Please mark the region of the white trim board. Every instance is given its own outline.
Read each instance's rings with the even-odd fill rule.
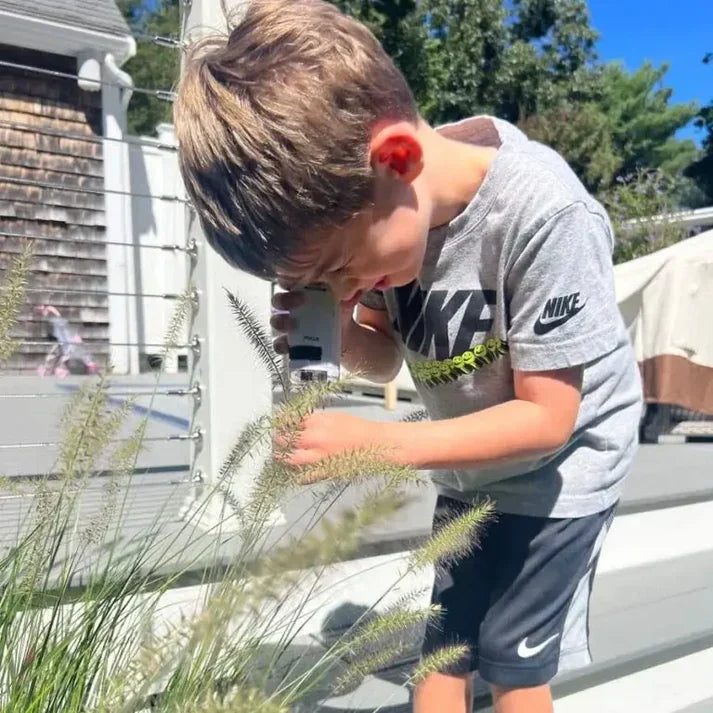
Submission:
[[[131,35],[120,36],[68,25],[34,17],[27,16],[0,10],[0,43],[20,47],[64,55],[75,56],[85,52],[112,53],[119,66],[136,53],[136,42]]]

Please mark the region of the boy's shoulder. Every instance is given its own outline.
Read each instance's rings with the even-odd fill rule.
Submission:
[[[454,242],[474,237],[476,247],[484,238],[491,247],[490,254],[510,264],[526,251],[532,251],[548,235],[561,245],[578,245],[587,236],[589,247],[602,255],[611,254],[614,242],[614,232],[605,209],[589,192],[563,157],[553,149],[530,139],[518,128],[509,122],[490,116],[477,116],[437,128],[439,132],[455,140],[495,148],[497,152],[475,197],[453,228],[460,236]]]
[[[479,115],[437,127],[440,134],[454,140],[497,149],[498,154],[490,173],[509,180],[521,189],[511,197],[541,196],[546,193],[563,202],[572,202],[592,197],[562,156],[555,150],[529,138],[522,130],[508,121],[487,115]]]
[[[582,183],[564,158],[553,149],[528,138],[518,128],[506,123],[506,131],[500,129],[505,138],[490,169],[488,179],[492,181],[495,195],[492,208],[495,216],[502,216],[512,228],[512,233],[523,239],[533,235],[544,226],[554,224],[576,213],[582,220],[590,223],[592,229],[600,230],[609,237],[611,229],[606,210]]]

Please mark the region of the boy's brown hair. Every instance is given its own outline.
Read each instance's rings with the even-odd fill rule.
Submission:
[[[264,277],[273,277],[276,266],[289,264],[296,248],[318,231],[339,226],[370,203],[374,180],[369,157],[370,130],[380,119],[418,120],[416,105],[404,78],[367,28],[322,0],[251,0],[247,12],[227,35],[205,37],[189,51],[175,107],[175,120],[184,182],[211,245],[236,267]]]

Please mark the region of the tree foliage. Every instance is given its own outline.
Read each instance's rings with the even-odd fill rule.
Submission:
[[[701,109],[695,121],[697,127],[705,131],[706,135],[703,141],[704,154],[687,169],[686,174],[695,181],[699,189],[703,193],[705,202],[713,204],[713,98],[710,103]],[[713,70],[713,51],[704,57],[703,62],[710,65]]]
[[[127,62],[124,68],[133,78],[136,86],[152,89],[171,90],[175,85],[179,76],[180,62],[180,53],[176,49],[159,46],[149,41],[139,41],[137,45],[137,54]],[[179,0],[161,0],[157,3],[149,3],[145,0],[119,0],[118,5],[134,34],[177,36],[179,29]],[[154,135],[157,124],[172,121],[172,104],[145,94],[135,93],[132,97],[128,112],[128,129],[132,134]]]
[[[615,149],[621,161],[619,174],[628,174],[642,167],[660,168],[664,171],[672,174],[680,172],[695,156],[697,150],[693,141],[675,139],[674,134],[694,117],[698,109],[695,103],[683,104],[670,104],[672,90],[663,86],[663,80],[668,69],[667,64],[657,68],[645,62],[640,69],[630,74],[617,63],[606,66],[602,77],[603,89],[600,105],[603,112],[609,118]]]
[[[651,253],[674,244],[688,236],[688,229],[676,220],[676,197],[680,191],[681,177],[673,177],[660,169],[648,170],[638,169],[630,175],[618,178],[612,186],[602,193],[601,198],[608,211],[617,238],[613,257],[615,263],[625,262]]]
[[[581,0],[514,0],[511,4],[498,0],[427,0],[417,3],[412,0],[333,0],[335,4],[369,26],[398,65],[411,85],[424,118],[436,124],[487,111],[514,122],[543,106],[553,104],[558,97],[587,95],[591,85],[591,68],[595,59],[594,46],[598,35],[589,25],[586,4]]]
[[[566,99],[553,108],[544,110],[520,123],[530,136],[552,146],[563,154],[590,190],[597,192],[638,171],[659,169],[676,176],[695,158],[697,151],[694,141],[675,139],[675,133],[692,119],[698,109],[695,104],[670,104],[671,90],[662,85],[668,68],[665,64],[658,68],[646,63],[634,73],[627,72],[621,65],[613,63],[605,66],[596,78],[591,98],[579,103]]]

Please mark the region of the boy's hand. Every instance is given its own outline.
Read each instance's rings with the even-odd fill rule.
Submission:
[[[371,421],[341,412],[331,411],[327,412],[316,412],[306,418],[292,450],[286,460],[291,465],[297,467],[309,466],[327,458],[349,451],[360,450],[379,446],[378,439],[379,422]],[[286,443],[277,438],[276,444],[286,448]]]
[[[291,291],[275,293],[272,299],[272,305],[273,309],[283,313],[281,314],[274,314],[271,318],[270,323],[275,333],[275,337],[273,344],[275,351],[280,354],[287,354],[289,351],[289,333],[295,329],[296,325],[296,320],[291,314],[292,311],[298,308],[304,303],[305,297],[302,291],[293,290]]]
[[[271,316],[270,324],[276,335],[273,344],[275,351],[280,354],[289,354],[289,335],[296,327],[297,323],[295,317],[291,313],[302,305],[305,300],[304,292],[300,290],[290,290],[290,291],[275,293],[272,299],[272,305],[273,309],[283,313]],[[351,321],[353,313],[353,307],[343,302],[339,303],[342,334]]]

